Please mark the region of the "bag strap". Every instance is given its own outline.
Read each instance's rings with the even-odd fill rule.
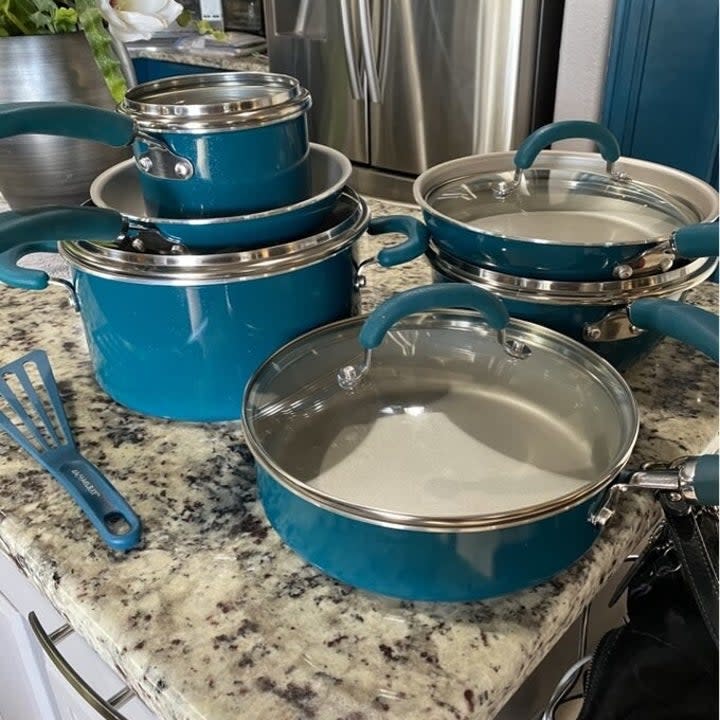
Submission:
[[[718,605],[719,597],[718,574],[718,532],[716,511],[706,508],[695,509],[684,500],[677,501],[661,496],[660,500],[685,581],[694,598],[702,618],[716,646],[718,646]]]

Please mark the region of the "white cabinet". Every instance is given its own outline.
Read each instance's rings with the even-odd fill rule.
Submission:
[[[0,594],[0,717],[4,720],[22,720],[29,719],[56,720],[58,717],[51,694],[47,692],[48,682],[44,674],[44,667],[22,616],[4,595]]]
[[[135,696],[119,705],[115,715],[101,707],[94,708],[91,693],[82,687],[90,688],[101,698],[106,700],[124,692],[125,685],[121,678],[110,668],[82,638],[70,630],[52,642],[71,669],[67,672],[77,677],[68,680],[42,647],[28,620],[29,613],[35,614],[40,632],[52,637],[52,633],[65,625],[65,621],[5,555],[0,553],[0,675],[0,720],[101,720],[105,718],[124,718],[128,720],[160,720]]]

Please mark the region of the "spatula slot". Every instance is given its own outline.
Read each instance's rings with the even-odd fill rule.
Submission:
[[[3,375],[0,384],[0,419],[4,420],[4,426],[6,431],[11,434],[18,443],[30,445],[36,452],[44,452],[52,448],[49,435],[42,432],[36,422],[28,413],[23,405],[27,401],[22,395],[18,399],[16,391],[12,386],[17,384],[16,378]]]
[[[123,535],[128,533],[132,529],[131,526],[125,518],[119,513],[112,512],[105,515],[103,519],[108,531],[115,535]]]
[[[34,392],[39,402],[37,409],[43,420],[42,424],[48,432],[52,433],[54,442],[57,446],[71,443],[71,439],[65,431],[62,420],[57,409],[50,396],[46,380],[43,376],[38,365],[34,362],[27,362],[23,364],[29,386],[24,386],[30,397]],[[24,378],[19,376],[22,383]]]

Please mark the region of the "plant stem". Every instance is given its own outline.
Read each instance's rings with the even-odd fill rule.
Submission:
[[[103,23],[103,18],[94,0],[76,0],[75,7],[78,13],[79,24],[84,32],[94,56],[95,60],[105,79],[106,84],[115,102],[119,103],[123,100],[127,87],[120,63],[112,51],[111,38]]]

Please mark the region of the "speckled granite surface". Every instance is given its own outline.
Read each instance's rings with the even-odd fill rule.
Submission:
[[[141,697],[165,720],[364,720],[387,719],[476,720],[492,718],[656,519],[656,505],[646,498],[628,497],[587,556],[551,582],[513,596],[489,602],[458,605],[398,602],[357,591],[324,577],[286,549],[269,526],[256,499],[253,465],[238,422],[198,426],[147,419],[125,410],[104,395],[93,380],[79,318],[60,287],[39,292],[0,288],[0,362],[5,363],[38,346],[49,354],[79,446],[104,471],[144,520],[143,547],[124,556],[110,553],[59,486],[3,436],[0,440],[0,545],[108,663],[115,665]],[[702,450],[717,437],[717,368],[699,354],[667,340],[628,378],[641,408],[642,426],[634,460],[664,460]],[[363,304],[366,309],[393,291],[428,281],[430,272],[422,259],[395,270],[370,269]],[[693,302],[714,308],[717,288],[711,286],[691,293]],[[392,237],[362,239],[361,255],[369,255]],[[394,207],[371,201],[375,215],[391,213]]]
[[[132,58],[146,58],[155,60],[231,70],[267,72],[268,68],[268,59],[266,54],[258,52],[252,52],[246,55],[226,56],[215,53],[205,54],[201,51],[183,52],[171,49],[165,50],[132,48],[129,53]]]

